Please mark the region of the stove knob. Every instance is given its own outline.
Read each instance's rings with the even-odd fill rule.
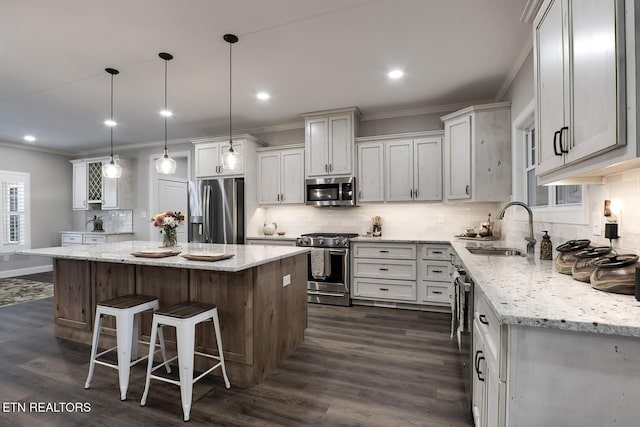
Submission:
[[[338,237],[337,237],[333,239],[333,244],[336,246],[340,245],[342,243],[342,239]]]
[[[322,245],[324,244],[324,240],[325,239],[321,238],[319,239],[318,240],[318,244]]]

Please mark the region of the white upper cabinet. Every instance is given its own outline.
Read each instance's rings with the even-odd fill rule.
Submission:
[[[384,202],[384,143],[381,141],[372,141],[370,142],[358,142],[356,145],[358,171],[356,180],[356,184],[358,191],[358,202]]]
[[[443,117],[445,131],[444,144],[444,178],[445,196],[447,200],[474,201],[508,201],[511,194],[511,135],[510,102],[503,102],[469,107]]]
[[[72,160],[73,174],[73,191],[72,210],[88,210],[92,204],[97,209],[130,209],[133,205],[131,173],[131,164],[125,159],[116,157],[115,161],[123,168],[122,178],[106,178],[102,176],[102,165],[109,162],[111,158],[96,158]]]
[[[304,150],[301,146],[300,148],[268,149],[258,152],[257,157],[258,172],[257,176],[258,180],[257,184],[258,192],[258,204],[262,205],[279,204],[289,204],[304,203]]]
[[[358,138],[357,143],[357,163],[358,167],[357,180],[359,202],[383,202],[434,201],[442,200],[442,131],[430,131],[425,132],[375,136]]]
[[[354,140],[359,117],[359,110],[354,107],[345,109],[326,111],[304,114],[305,122],[306,176],[311,177],[342,175],[354,175]]]
[[[536,129],[538,153],[536,173],[540,177],[579,163],[626,144],[626,106],[624,1],[580,0],[547,0],[542,6],[534,22],[534,66],[536,90]]]
[[[244,148],[244,140],[234,138],[233,148],[241,157],[240,163],[238,168],[231,170],[226,169],[223,165],[223,154],[229,150],[230,145],[228,139],[223,142],[210,142],[198,143],[195,148],[196,170],[196,178],[208,178],[226,176],[235,176],[244,174],[245,157]]]

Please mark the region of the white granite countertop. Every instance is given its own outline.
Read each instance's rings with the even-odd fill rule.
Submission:
[[[293,236],[279,235],[275,234],[273,235],[249,236],[245,238],[248,240],[250,239],[255,240],[271,240],[290,241],[295,241],[297,238],[297,236]]]
[[[308,252],[309,248],[289,246],[233,245],[216,244],[192,243],[181,244],[176,250],[180,250],[184,253],[204,253],[211,254],[234,253],[234,258],[212,262],[206,261],[194,261],[188,260],[179,255],[161,258],[134,257],[131,253],[147,250],[159,250],[160,242],[150,241],[126,241],[121,242],[92,245],[77,245],[65,247],[53,247],[18,251],[22,254],[82,260],[169,267],[232,272],[236,272],[300,254]]]
[[[450,243],[467,269],[467,273],[475,282],[475,289],[486,296],[501,323],[513,325],[549,328],[574,331],[640,337],[640,303],[634,296],[609,293],[594,289],[587,283],[576,281],[569,275],[560,274],[555,270],[554,261],[539,260],[539,254],[527,257],[476,255],[465,249],[467,245],[489,245],[505,247],[514,247],[524,251],[527,242],[508,242],[498,241],[480,242],[456,239],[452,236],[431,234],[426,235],[367,237],[357,237],[350,240],[354,242],[417,243]]]

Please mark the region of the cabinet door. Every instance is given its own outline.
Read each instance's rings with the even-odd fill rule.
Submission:
[[[196,168],[195,172],[196,178],[214,177],[218,175],[218,167],[221,163],[219,155],[220,148],[218,143],[208,143],[204,144],[198,144],[195,148],[195,154]]]
[[[283,150],[281,154],[280,169],[280,202],[284,204],[299,204],[304,203],[304,149],[290,149],[288,150]]]
[[[72,206],[73,210],[88,210],[87,200],[88,182],[88,168],[87,163],[73,163],[73,201]]]
[[[385,181],[386,201],[412,201],[414,188],[413,181],[413,140],[397,140],[385,142],[385,168],[386,172]]]
[[[571,143],[566,158],[567,164],[618,146],[625,143],[624,120],[622,124],[622,137],[618,139],[618,115],[625,117],[624,98],[619,102],[617,82],[624,81],[624,62],[618,63],[616,46],[619,41],[616,40],[616,1],[580,0],[571,2],[571,27],[572,53],[572,110]],[[624,14],[624,8],[622,4],[619,12]],[[619,93],[624,97],[624,88]],[[622,70],[618,70],[618,65],[622,65]]]
[[[567,25],[567,13],[568,5],[566,0],[554,0],[549,5],[548,9],[534,22],[535,34],[535,64],[534,68],[537,94],[536,101],[536,130],[538,158],[536,169],[537,175],[556,169],[564,164],[564,157],[561,152],[562,148],[568,149],[567,143],[563,143],[564,147],[560,147],[560,135],[566,142],[570,139],[569,132],[564,132],[561,136],[558,132],[568,122],[566,114],[568,75],[568,44],[566,40],[564,29]],[[593,108],[593,104],[588,107]]]
[[[118,202],[118,190],[119,182],[121,178],[103,178],[102,201],[102,209],[116,209],[119,207]]]
[[[472,116],[468,115],[453,119],[445,123],[445,144],[447,152],[447,174],[446,178],[447,186],[447,199],[470,199],[472,190],[471,185],[471,170]]]
[[[328,125],[329,135],[329,174],[336,175],[352,174],[353,133],[350,115],[337,116],[329,117]]]
[[[305,146],[307,155],[306,166],[306,171],[308,176],[319,176],[328,175],[329,165],[328,126],[328,118],[321,118],[319,119],[307,119],[305,129]]]
[[[245,161],[244,150],[244,146],[243,141],[239,140],[233,142],[233,147],[234,151],[238,153],[240,157],[240,161],[237,168],[233,169],[225,169],[223,165],[223,157],[224,153],[228,152],[230,146],[229,142],[219,143],[219,171],[218,175],[224,176],[231,175],[235,175],[244,174],[244,165]]]
[[[384,202],[384,158],[383,154],[384,146],[383,142],[368,142],[357,144],[357,153],[358,173],[356,183],[358,190],[358,202]]]
[[[474,420],[475,427],[481,427],[486,426],[485,419],[486,415],[484,410],[485,406],[486,374],[486,361],[484,357],[482,336],[474,321],[473,333],[472,372],[472,413]]]
[[[274,151],[270,152],[259,153],[257,157],[258,169],[257,174],[258,180],[257,184],[258,196],[258,204],[275,204],[279,203],[280,185],[280,152]]]
[[[484,395],[485,401],[485,425],[490,426],[501,427],[505,425],[506,417],[505,407],[506,397],[506,384],[499,379],[498,370],[493,361],[490,358],[485,361],[484,366],[486,370],[485,375],[485,391]]]
[[[428,201],[442,200],[442,138],[423,138],[414,140],[414,172],[415,200]]]

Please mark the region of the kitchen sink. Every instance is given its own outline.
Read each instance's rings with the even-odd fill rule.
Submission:
[[[467,246],[466,248],[470,253],[480,255],[506,256],[526,256],[525,252],[518,249],[506,247],[482,246]]]

